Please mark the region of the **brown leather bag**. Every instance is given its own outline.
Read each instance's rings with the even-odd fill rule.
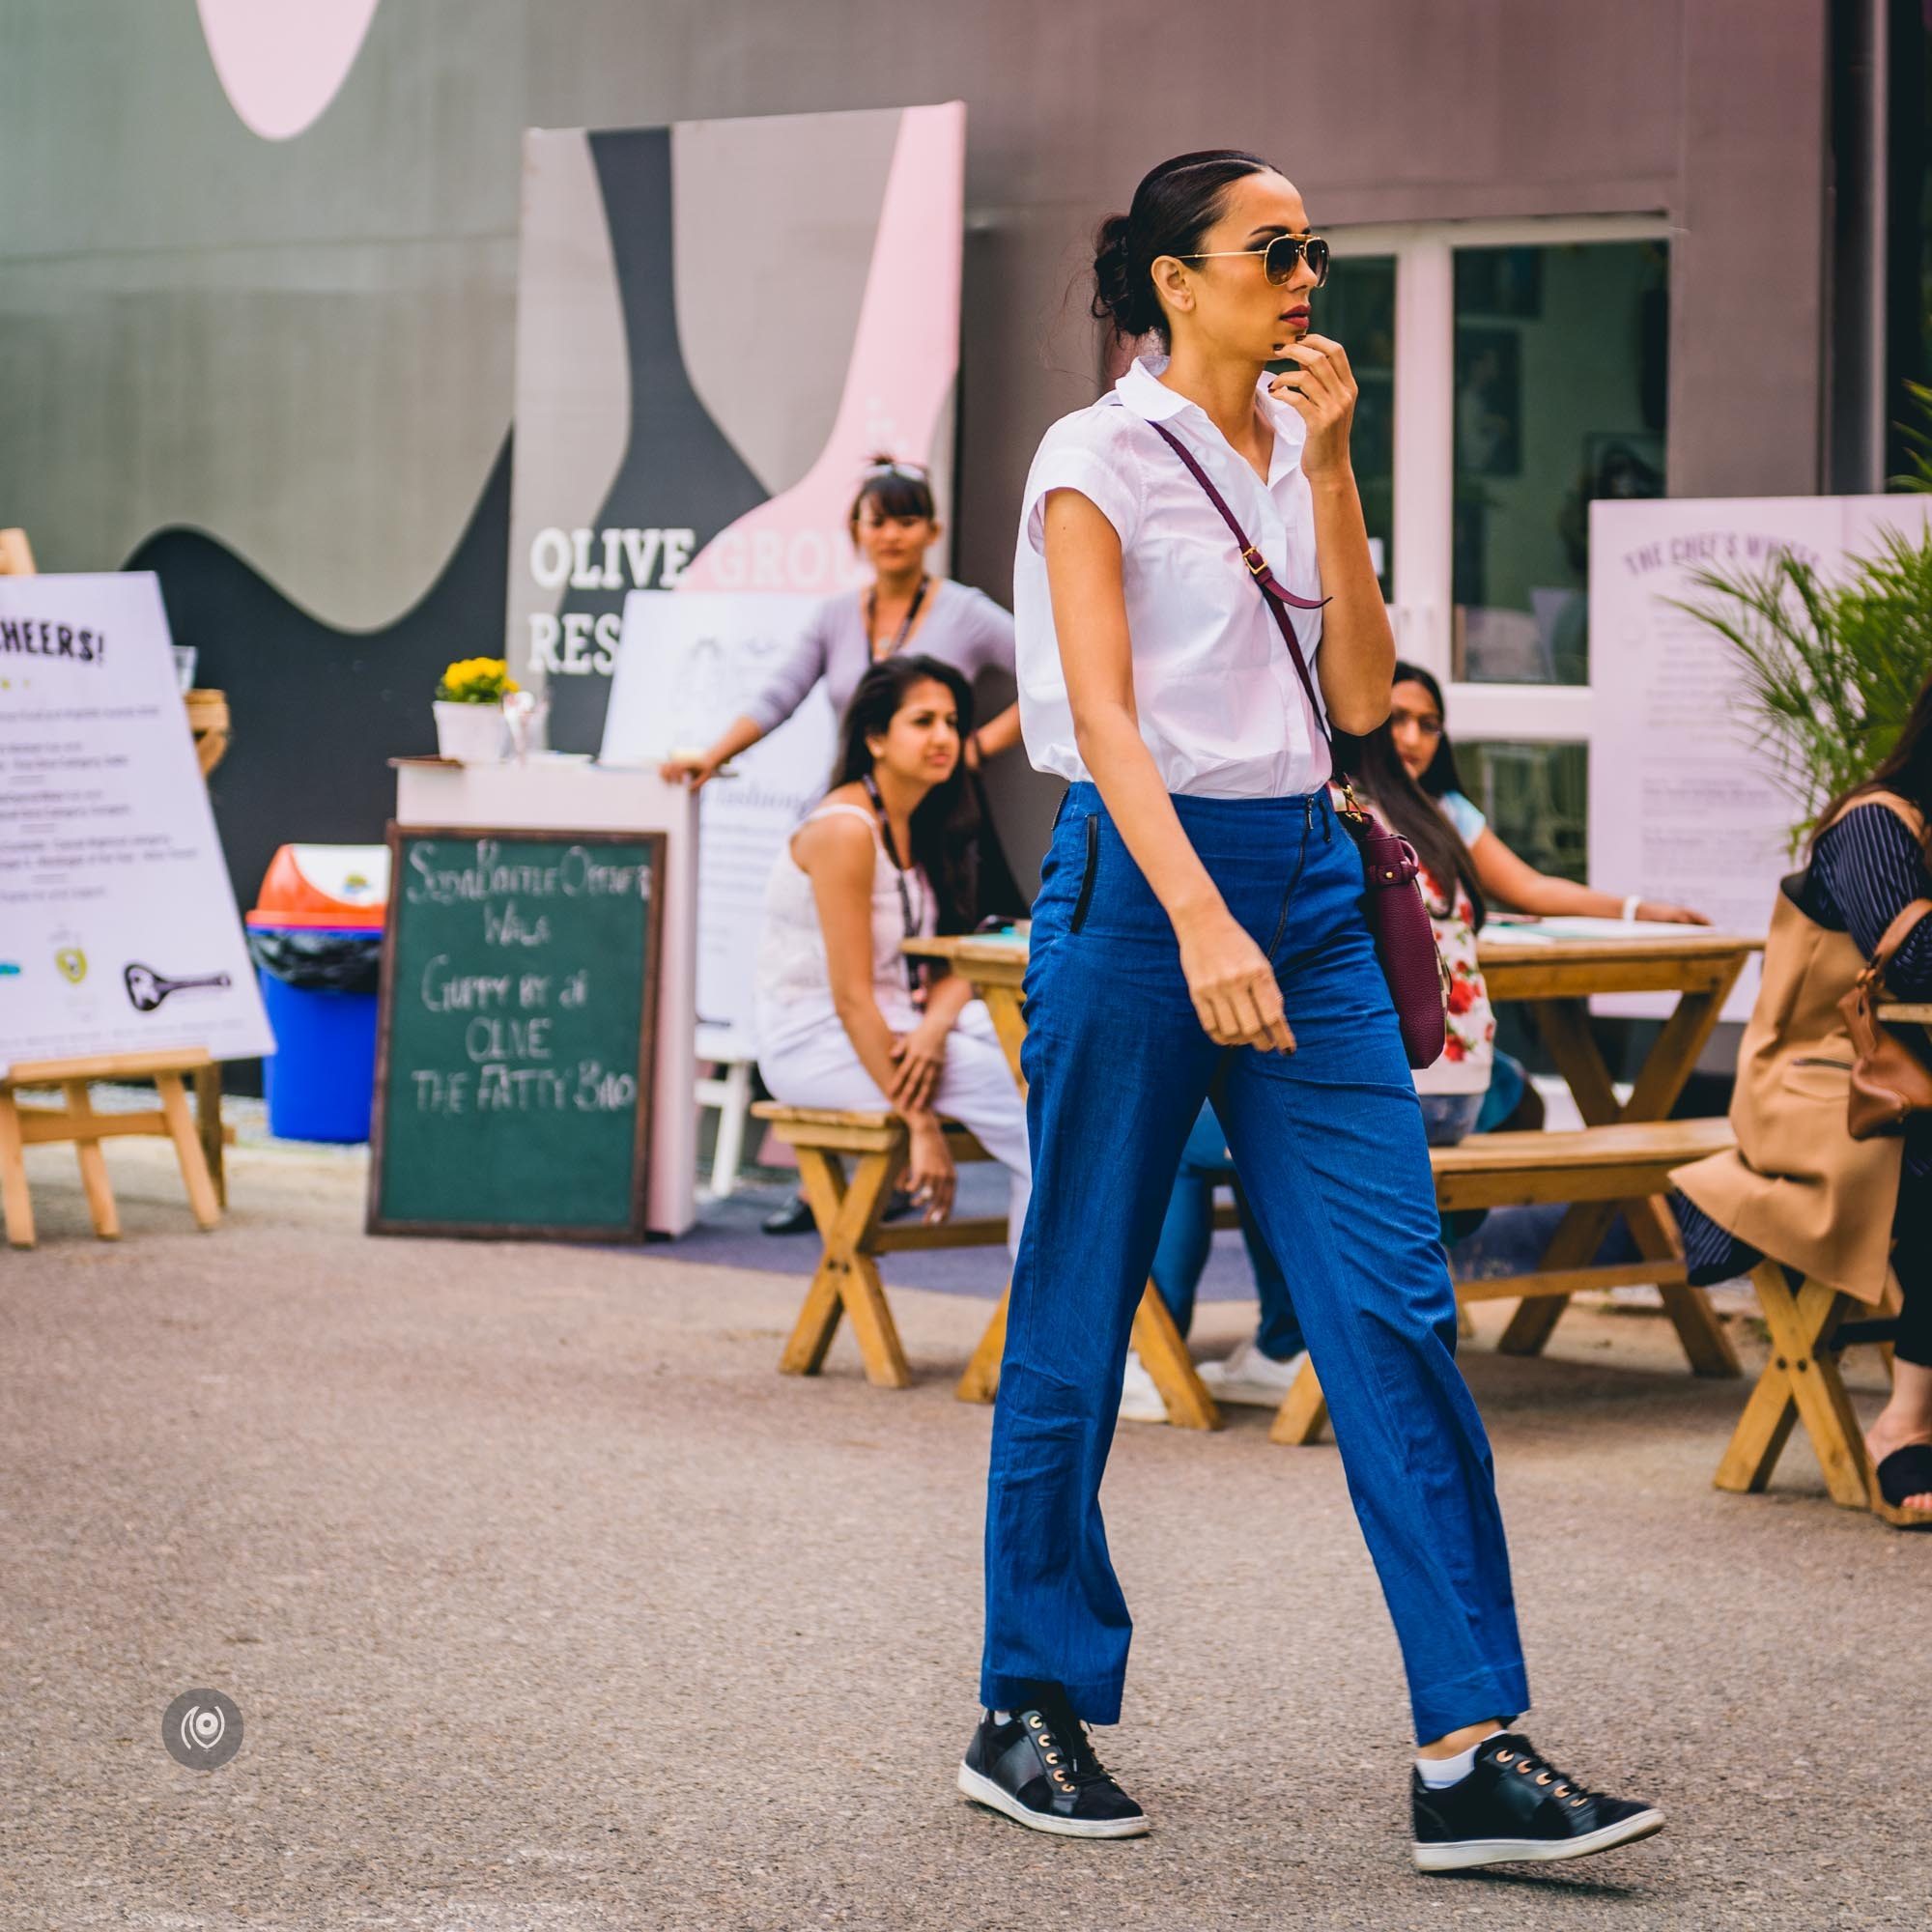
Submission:
[[[1932,914],[1932,899],[1919,898],[1907,905],[1888,927],[1873,957],[1838,1003],[1855,1055],[1848,1098],[1848,1125],[1851,1138],[1861,1141],[1902,1132],[1911,1115],[1932,1111],[1932,1067],[1902,1038],[1890,1032],[1876,1018],[1884,974],[1896,951],[1921,920]]]

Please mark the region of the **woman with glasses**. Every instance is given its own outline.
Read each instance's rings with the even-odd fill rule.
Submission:
[[[1400,1639],[1420,1751],[1411,1778],[1414,1860],[1426,1871],[1591,1854],[1662,1829],[1656,1809],[1584,1791],[1507,1727],[1529,1702],[1488,1438],[1453,1358],[1457,1326],[1420,1107],[1363,908],[1363,861],[1329,794],[1329,727],[1366,734],[1387,718],[1394,650],[1350,461],[1355,385],[1343,346],[1312,329],[1328,256],[1293,184],[1257,156],[1222,150],[1163,162],[1097,236],[1095,310],[1125,339],[1158,338],[1106,396],[1048,429],[1025,485],[1015,567],[1020,704],[1031,761],[1068,780],[1033,915],[1024,1055],[1035,1191],[1015,1263],[989,1467],[980,1720],[956,1777],[964,1794],[1035,1830],[1097,1839],[1145,1833],[1147,1816],[1096,1758],[1085,1726],[1119,1721],[1132,1621],[1110,1561],[1098,1501],[1131,1329],[1182,1145],[1209,1096],[1264,1237],[1295,1266],[1294,1304],[1327,1397],[1351,1492]],[[1306,1775],[1305,1802],[1330,1803],[1336,1740],[1323,1737]]]
[[[1486,815],[1465,794],[1447,729],[1440,684],[1429,670],[1405,661],[1394,666],[1390,722],[1396,749],[1406,770],[1435,800],[1469,850],[1482,892],[1495,905],[1524,913],[1709,924],[1701,912],[1632,894],[1623,897],[1537,870],[1511,849],[1489,825]]]
[[[901,951],[904,940],[965,927],[963,863],[976,818],[959,753],[971,730],[971,690],[955,668],[921,654],[894,657],[865,671],[843,718],[833,786],[789,838],[770,876],[755,976],[754,1034],[761,1074],[776,1099],[797,1106],[897,1112],[912,1133],[906,1189],[928,1221],[944,1220],[952,1207],[955,1175],[940,1118],[961,1121],[1012,1176],[1011,1211],[1015,1233],[1025,1210],[1031,1170],[1024,1110],[988,1011],[956,974],[928,982],[923,966]]]

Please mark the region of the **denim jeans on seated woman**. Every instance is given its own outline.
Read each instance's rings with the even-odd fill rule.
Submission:
[[[1167,1209],[1151,1271],[1155,1286],[1184,1338],[1191,1330],[1198,1286],[1206,1267],[1211,1238],[1214,1188],[1224,1181],[1232,1184],[1240,1229],[1255,1278],[1261,1312],[1255,1345],[1272,1361],[1287,1361],[1306,1347],[1288,1285],[1254,1221],[1211,1103],[1203,1105],[1187,1141]],[[1426,1138],[1430,1145],[1453,1145],[1475,1131],[1486,1094],[1421,1094]],[[1472,1230],[1444,1224],[1444,1242]],[[1451,1218],[1480,1223],[1483,1209]]]

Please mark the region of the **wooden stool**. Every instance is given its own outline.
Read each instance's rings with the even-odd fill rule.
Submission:
[[[1556,1202],[1612,1202],[1659,1196],[1667,1186],[1670,1170],[1735,1145],[1728,1122],[1718,1118],[1648,1122],[1616,1122],[1571,1131],[1514,1131],[1481,1135],[1429,1150],[1440,1210]],[[1738,1375],[1736,1352],[1702,1290],[1689,1287],[1682,1259],[1650,1259],[1599,1265],[1567,1251],[1549,1256],[1535,1273],[1456,1283],[1458,1304],[1484,1299],[1561,1297],[1588,1290],[1655,1283],[1698,1374]],[[1276,1442],[1301,1446],[1321,1439],[1328,1413],[1312,1359],[1307,1359],[1277,1412],[1269,1435]]]
[[[95,1231],[99,1239],[119,1238],[120,1223],[99,1143],[109,1137],[163,1134],[173,1142],[195,1222],[205,1231],[218,1224],[221,1206],[184,1082],[185,1076],[199,1076],[213,1065],[207,1054],[177,1051],[15,1064],[0,1083],[0,1205],[10,1244],[23,1248],[35,1246],[36,1234],[23,1159],[25,1145],[73,1141]],[[95,1113],[86,1089],[92,1080],[153,1079],[160,1101],[157,1109],[117,1114]],[[20,1104],[16,1097],[21,1089],[59,1088],[64,1105]],[[200,1124],[219,1142],[219,1085],[198,1088],[198,1093],[214,1094],[215,1119]]]
[[[1873,1311],[1854,1297],[1807,1277],[1794,1294],[1780,1264],[1768,1259],[1751,1270],[1751,1280],[1771,1336],[1772,1357],[1753,1391],[1717,1471],[1716,1487],[1737,1493],[1764,1491],[1797,1422],[1802,1420],[1821,1465],[1832,1499],[1842,1507],[1860,1509],[1881,1505],[1875,1475],[1840,1370],[1841,1333],[1853,1316]],[[1889,1282],[1883,1313],[1897,1311],[1897,1286]],[[1882,1344],[1882,1357],[1890,1373],[1890,1348]]]
[[[842,1313],[850,1315],[868,1380],[881,1387],[903,1388],[912,1379],[874,1258],[881,1253],[912,1249],[1006,1244],[1009,1225],[1004,1217],[972,1217],[934,1225],[884,1226],[883,1211],[909,1157],[909,1133],[896,1114],[800,1108],[763,1101],[752,1108],[798,1156],[801,1179],[825,1247],[780,1366],[782,1373],[807,1375],[818,1372]],[[1135,1317],[1134,1343],[1178,1427],[1218,1428],[1219,1411],[1197,1375],[1169,1312],[1150,1283]],[[997,1392],[1009,1300],[1004,1293],[955,1391],[960,1401],[991,1402]],[[949,1122],[948,1139],[956,1162],[992,1158],[965,1129]],[[849,1155],[855,1164],[849,1180],[843,1164]]]
[[[867,1378],[876,1386],[903,1389],[912,1379],[876,1264],[879,1253],[906,1249],[1006,1244],[1008,1226],[1005,1217],[977,1217],[938,1224],[886,1227],[883,1214],[910,1154],[909,1133],[895,1114],[800,1108],[760,1101],[752,1108],[798,1156],[801,1180],[823,1244],[822,1255],[780,1364],[782,1374],[817,1374],[843,1313],[850,1315]],[[949,1122],[947,1142],[956,1163],[992,1158],[966,1130]],[[855,1164],[849,1180],[844,1162],[849,1155]]]

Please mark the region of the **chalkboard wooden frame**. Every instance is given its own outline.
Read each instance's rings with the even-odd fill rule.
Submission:
[[[390,858],[390,884],[382,950],[378,1034],[365,1233],[440,1237],[641,1243],[646,1237],[648,1151],[654,1096],[655,1029],[668,838],[665,831],[585,831],[542,827],[403,826],[391,819],[385,833]],[[527,843],[644,847],[651,879],[642,945],[644,965],[637,1076],[639,1096],[633,1138],[629,1217],[621,1224],[546,1226],[524,1223],[446,1222],[398,1219],[383,1213],[382,1200],[400,894],[405,873],[403,848],[406,840],[440,838],[465,843],[493,838]]]

